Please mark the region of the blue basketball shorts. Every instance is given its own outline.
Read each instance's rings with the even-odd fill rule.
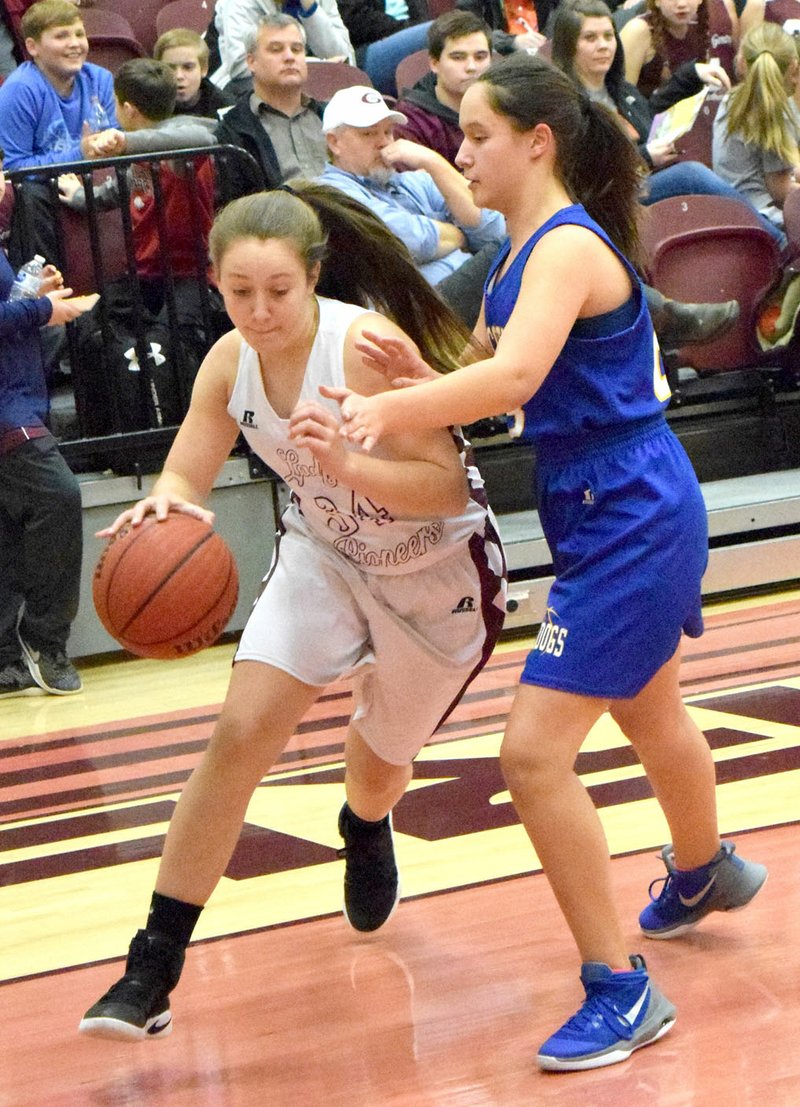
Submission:
[[[522,673],[522,682],[600,698],[629,698],[635,696],[673,655],[683,633],[696,638],[702,634],[701,581],[708,558],[707,515],[699,485],[687,455],[662,417],[609,437],[587,449],[540,455],[538,469],[540,519],[553,557],[556,578],[548,596],[546,615]]]

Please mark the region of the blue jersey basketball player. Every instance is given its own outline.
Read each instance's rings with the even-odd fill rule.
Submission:
[[[608,709],[636,750],[668,822],[673,841],[662,853],[668,872],[660,895],[641,912],[640,927],[647,938],[672,938],[711,912],[745,906],[767,878],[764,866],[741,860],[717,832],[714,764],[708,745],[681,702],[678,677],[680,634],[701,634],[700,584],[707,558],[706,516],[700,490],[689,461],[663,416],[670,395],[639,278],[624,256],[635,256],[638,170],[634,149],[606,110],[594,104],[561,73],[538,59],[521,54],[492,66],[464,95],[459,119],[465,136],[458,158],[476,203],[503,212],[510,236],[488,279],[477,336],[493,348],[493,356],[435,380],[403,341],[374,336],[370,357],[393,381],[416,380],[416,385],[365,398],[343,390],[325,392],[341,401],[345,435],[367,449],[384,434],[462,423],[518,409],[515,425],[537,447],[539,512],[557,571],[544,622],[524,669],[502,745],[501,762],[511,795],[579,948],[586,999],[579,1010],[539,1048],[538,1063],[547,1070],[579,1070],[614,1064],[669,1031],[676,1011],[651,980],[641,955],[630,956],[612,898],[608,850],[599,817],[574,768],[577,753],[592,726]]]

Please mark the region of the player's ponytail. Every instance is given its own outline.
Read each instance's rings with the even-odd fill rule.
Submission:
[[[639,264],[641,249],[638,230],[641,209],[639,201],[645,172],[638,150],[624,133],[613,113],[603,105],[591,100],[583,91],[577,91],[582,125],[582,134],[574,140],[567,152],[564,168],[569,189],[579,200],[593,219],[602,226],[616,246],[635,264]]]
[[[470,331],[419,272],[405,245],[366,207],[333,187],[296,179],[284,188],[243,197],[226,206],[216,219],[209,240],[211,259],[218,273],[225,252],[233,242],[242,237],[291,239],[309,270],[319,260],[323,266],[317,288],[320,294],[381,312],[396,322],[417,345],[426,361],[440,371],[450,371],[462,361],[473,341]]]
[[[594,102],[564,73],[548,62],[535,56],[519,53],[501,60],[480,76],[478,81],[488,86],[487,96],[493,111],[507,118],[516,131],[527,131],[542,123],[549,125],[555,139],[557,154],[555,168],[568,192],[607,233],[617,247],[635,264],[640,254],[638,230],[640,189],[642,181],[643,165],[637,151],[608,109]]]

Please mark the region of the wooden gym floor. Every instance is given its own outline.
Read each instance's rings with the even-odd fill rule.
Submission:
[[[495,757],[526,644],[512,641],[500,647],[451,720],[419,757],[413,784],[394,816],[405,901],[383,930],[369,937],[350,932],[339,913],[342,873],[335,819],[343,797],[342,744],[350,697],[346,685],[331,688],[254,797],[237,851],[201,922],[174,1000],[174,1033],[164,1040],[127,1045],[82,1039],[75,1030],[82,1012],[117,978],[129,938],[143,924],[165,828],[179,791],[199,755],[224,694],[233,645],[223,645],[180,663],[116,660],[83,668],[85,692],[74,698],[36,697],[0,702],[0,921],[0,998],[6,1031],[0,1063],[0,1107],[503,1107],[557,1103],[565,1107],[747,1107],[800,1105],[799,1016],[800,885],[797,880],[800,813],[800,592],[710,608],[704,638],[685,644],[684,693],[716,754],[721,831],[736,838],[741,853],[767,863],[771,877],[759,898],[743,913],[711,916],[691,935],[667,943],[642,940],[635,922],[651,881],[664,872],[657,855],[666,828],[630,749],[607,717],[591,733],[578,765],[604,821],[614,859],[613,871],[632,950],[641,951],[680,1015],[671,1034],[622,1065],[580,1074],[539,1074],[534,1049],[579,1003],[578,965],[568,934],[504,789]]]

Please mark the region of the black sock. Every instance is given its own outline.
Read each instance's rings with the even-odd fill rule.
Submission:
[[[355,829],[374,830],[380,827],[386,822],[388,815],[376,821],[368,821],[363,819],[354,813],[348,803],[347,807],[348,819]]]
[[[202,911],[202,907],[153,892],[146,928],[148,932],[160,934],[169,938],[182,947],[186,947],[191,939],[192,933]]]

